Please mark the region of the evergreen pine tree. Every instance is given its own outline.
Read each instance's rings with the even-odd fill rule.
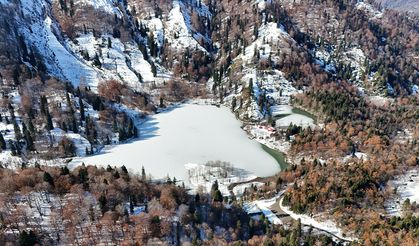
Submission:
[[[13,124],[15,136],[15,139],[18,141],[20,141],[22,138],[21,130],[16,121],[15,119],[13,123]]]
[[[48,106],[47,107],[47,102],[46,97],[41,95],[40,100],[40,110],[41,114],[46,115],[46,109]]]
[[[2,133],[0,131],[0,148],[3,150],[5,150],[7,146],[6,147],[6,142],[5,141]]]
[[[83,122],[85,119],[85,114],[84,105],[82,100],[80,96],[79,98],[80,114],[80,118]]]
[[[108,49],[112,48],[112,42],[110,37],[108,37],[107,41],[107,45]]]
[[[66,123],[64,122],[62,122],[62,130],[66,132],[68,132],[68,128]]]
[[[66,167],[68,166],[63,166],[65,167],[62,167],[60,171],[60,175],[68,175],[70,172],[68,168]]]
[[[54,181],[52,177],[48,172],[44,172],[43,179],[44,181],[48,183],[53,187],[55,186]]]
[[[139,137],[138,128],[134,126],[134,130],[133,135],[134,138],[138,138]]]
[[[99,56],[96,52],[93,60],[93,65],[99,68],[101,68],[102,64],[100,61]]]
[[[28,151],[32,151],[35,150],[32,136],[31,135],[31,134],[27,128],[24,122],[22,122],[22,127],[25,140],[26,144],[26,148]]]
[[[32,122],[32,120],[30,117],[28,120],[28,129],[30,132],[30,133],[34,134],[35,132],[35,128]]]
[[[130,213],[133,214],[134,212],[134,203],[132,199],[132,197],[130,197]]]
[[[146,174],[144,166],[142,166],[141,177],[141,178],[144,182],[146,179]]]
[[[29,233],[27,233],[24,229],[19,235],[19,245],[22,246],[32,246],[37,244],[38,242],[37,238],[35,234],[31,229]]]
[[[128,174],[128,170],[127,169],[124,164],[121,168],[122,171],[126,174]]]
[[[47,123],[47,130],[51,130],[54,129],[52,120],[51,116],[49,112],[49,111],[48,109],[46,113]]]
[[[16,147],[12,140],[9,140],[9,144],[11,151],[12,156],[16,156],[17,154],[17,152]]]

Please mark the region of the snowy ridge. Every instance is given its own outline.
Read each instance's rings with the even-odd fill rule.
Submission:
[[[198,49],[204,52],[207,52],[197,41],[196,39],[204,36],[194,32],[190,22],[190,17],[185,8],[186,8],[182,2],[178,1],[173,1],[173,7],[169,14],[169,19],[166,23],[166,37],[168,41],[174,48],[182,50],[187,48]]]

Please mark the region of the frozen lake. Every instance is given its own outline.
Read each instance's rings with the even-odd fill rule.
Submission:
[[[259,143],[249,139],[246,133],[240,128],[241,124],[227,108],[207,105],[184,104],[170,110],[148,117],[151,118],[140,127],[140,139],[124,144],[106,147],[100,154],[79,159],[77,163],[81,163],[106,166],[119,166],[124,165],[133,171],[140,172],[143,165],[147,174],[151,174],[153,178],[175,177],[184,181],[188,184],[188,172],[185,165],[192,164],[204,164],[208,161],[214,161],[218,160],[231,163],[234,167],[243,169],[257,176],[270,176],[280,171],[280,167],[274,158],[264,151]]]

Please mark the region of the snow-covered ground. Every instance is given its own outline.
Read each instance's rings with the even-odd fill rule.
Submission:
[[[366,153],[359,152],[355,152],[354,155],[350,154],[344,157],[343,158],[343,162],[345,162],[345,163],[354,158],[364,161],[368,160],[369,157],[368,156]]]
[[[211,162],[204,165],[190,163],[185,165],[185,167],[188,171],[188,186],[191,190],[191,193],[194,193],[202,189],[203,192],[209,193],[214,182],[217,181],[218,183],[218,188],[223,195],[228,197],[231,195],[228,186],[233,183],[243,182],[251,180],[257,177],[243,169],[237,168],[232,167],[229,163],[215,162]]]
[[[368,96],[368,101],[377,106],[384,106],[388,104],[391,104],[394,100],[394,99],[386,97],[380,96],[370,96],[369,98]]]
[[[295,125],[303,127],[303,128],[308,127],[314,127],[315,125],[313,119],[304,115],[293,113],[293,114],[286,116],[277,120],[276,121],[276,126],[281,128],[285,128],[288,127],[291,123]]]
[[[282,205],[283,198],[281,198],[279,202],[279,205],[282,210],[296,220],[300,219],[302,224],[307,225],[311,225],[316,228],[322,230],[326,231],[343,239],[347,241],[353,241],[358,240],[354,237],[346,236],[343,232],[333,221],[329,220],[319,220],[304,214],[297,214],[292,211],[287,207]]]
[[[284,224],[283,223],[269,208],[270,207],[276,203],[278,198],[283,194],[281,193],[276,196],[272,198],[262,200],[258,200],[248,203],[244,204],[244,208],[247,213],[257,212],[261,211],[268,220],[271,223],[276,225],[280,224]]]
[[[260,182],[250,182],[248,183],[237,185],[233,188],[233,192],[236,197],[241,197],[245,191],[246,190],[250,189],[252,186],[255,187],[260,187],[264,185],[264,183]]]
[[[10,3],[9,0],[0,0],[0,4],[7,5]]]
[[[63,137],[67,137],[68,139],[72,141],[75,147],[75,151],[77,156],[84,156],[86,153],[86,147],[89,151],[91,147],[91,145],[88,140],[83,137],[79,134],[74,133],[70,132],[66,133],[66,132],[59,128],[54,128],[54,129],[50,131],[51,138],[53,138],[54,142],[55,146],[56,145],[60,142]]]
[[[116,146],[107,146],[100,154],[74,160],[70,166],[74,166],[82,163],[100,165],[123,165],[132,170],[140,172],[142,167],[155,178],[164,178],[168,175],[185,181],[188,186],[188,171],[185,165],[190,163],[197,164],[204,164],[210,161],[223,161],[231,163],[233,167],[245,170],[251,175],[262,176],[268,176],[274,174],[280,170],[278,163],[267,153],[263,150],[258,142],[250,140],[245,132],[240,128],[241,124],[226,107],[218,108],[214,106],[185,104],[152,116],[140,128],[140,140]]]
[[[239,55],[234,59],[234,63],[244,68],[239,72],[243,74],[241,80],[244,87],[240,88],[238,94],[245,86],[249,86],[252,80],[253,89],[253,97],[246,109],[240,112],[240,118],[245,118],[257,121],[262,120],[268,114],[267,110],[261,110],[257,103],[260,96],[264,95],[271,106],[280,105],[278,109],[282,110],[281,107],[287,107],[290,103],[290,96],[303,91],[297,89],[293,86],[291,81],[287,80],[282,72],[276,69],[260,70],[255,65],[256,56],[259,61],[270,61],[277,62],[281,59],[278,51],[287,53],[289,50],[289,42],[295,42],[284,29],[282,25],[274,22],[270,22],[261,25],[258,31],[257,39],[245,48],[243,53]],[[233,94],[224,99],[228,103],[233,99]],[[265,6],[262,0],[260,7]]]
[[[279,151],[283,153],[287,153],[291,147],[291,143],[287,141],[281,139],[277,140],[273,135],[274,132],[270,129],[273,127],[268,127],[253,125],[249,125],[245,127],[245,129],[254,139],[255,140],[264,145],[272,149]]]
[[[393,199],[386,204],[387,212],[391,215],[399,216],[402,214],[401,207],[403,203],[406,199],[409,199],[410,203],[416,202],[416,204],[419,204],[419,169],[413,169],[408,172],[404,175],[398,177],[394,180],[389,183],[390,186],[396,189],[397,197]]]

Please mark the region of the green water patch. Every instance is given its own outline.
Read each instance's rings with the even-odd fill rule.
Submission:
[[[285,117],[290,115],[292,114],[279,114],[272,117],[274,120],[277,120]]]
[[[270,148],[267,146],[263,144],[261,144],[263,150],[273,157],[276,160],[280,167],[281,171],[285,170],[289,165],[286,161],[285,154],[284,154],[281,152],[274,149]]]
[[[317,124],[317,117],[314,115],[304,110],[297,108],[293,107],[292,110],[293,113],[303,115],[312,119],[314,124]]]

